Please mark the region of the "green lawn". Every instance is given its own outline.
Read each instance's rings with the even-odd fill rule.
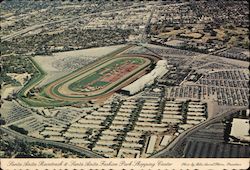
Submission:
[[[78,91],[76,90],[80,89],[84,88],[84,86],[94,81],[95,80],[99,79],[99,78],[103,76],[99,75],[101,74],[95,73],[91,75],[90,75],[87,77],[76,82],[71,84],[69,87],[69,89],[71,89],[73,91]]]
[[[109,82],[99,81],[96,82],[91,85],[91,86],[96,88],[104,86],[108,86],[106,85],[111,84]]]

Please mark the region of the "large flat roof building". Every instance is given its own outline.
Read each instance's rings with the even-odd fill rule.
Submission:
[[[155,142],[156,144],[157,137],[158,136],[155,135],[151,136],[149,142],[146,153],[151,154],[154,152]]]
[[[249,132],[250,126],[250,121],[247,119],[234,118],[232,124],[231,132],[230,135],[235,137],[243,141],[250,141],[250,136]]]

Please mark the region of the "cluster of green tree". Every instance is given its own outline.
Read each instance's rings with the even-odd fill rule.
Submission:
[[[10,125],[9,128],[22,134],[23,134],[27,135],[28,133],[29,132],[24,129],[14,125]]]
[[[5,124],[6,122],[5,121],[2,117],[1,112],[0,115],[0,126]]]
[[[4,56],[6,57],[1,57],[0,64],[0,85],[5,84],[10,84],[15,86],[19,86],[20,84],[18,81],[8,76],[8,73],[14,73],[19,74],[26,73],[26,72],[30,74],[35,75],[37,72],[33,66],[29,58],[21,56]],[[28,79],[28,78],[29,77],[25,78]]]
[[[84,49],[88,48],[120,44],[126,43],[126,39],[128,38],[132,31],[120,29],[91,29],[87,30],[83,29],[73,29],[65,30],[64,32],[51,35],[46,33],[42,34],[31,35],[31,36],[24,38],[20,37],[14,38],[11,42],[7,41],[3,41],[1,49],[2,54],[10,54],[12,53],[21,54],[33,52],[35,54],[42,54],[47,55],[52,53],[50,52],[66,51],[78,49]],[[53,47],[64,47],[58,49]]]
[[[75,155],[80,158],[85,158],[88,156],[84,155],[79,155],[78,153],[69,151],[64,149],[65,148],[59,148],[43,143],[32,142],[32,143],[12,137],[6,134],[0,130],[0,136],[3,138],[0,138],[0,151],[4,152],[5,153],[1,155],[1,157],[8,158],[14,157],[17,158],[52,158],[56,156],[58,152],[62,153],[62,157],[66,158],[70,155]],[[53,152],[48,152],[45,150],[53,148]]]
[[[13,79],[9,76],[5,73],[7,72],[0,72],[0,84],[6,83],[4,84],[10,84],[15,86],[19,86],[21,84],[19,82],[14,79]]]
[[[21,158],[50,158],[54,157],[54,155],[50,153],[45,153],[40,150],[33,147],[31,146],[34,146],[24,141],[18,139],[6,138],[6,135],[4,139],[0,139],[0,150],[3,151],[4,151],[4,155],[1,156],[8,158],[12,157]],[[1,132],[0,134],[3,135]]]

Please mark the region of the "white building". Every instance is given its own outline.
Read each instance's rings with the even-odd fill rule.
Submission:
[[[55,141],[61,142],[65,142],[66,140],[64,137],[60,136],[51,136],[48,138],[46,138],[46,140]]]
[[[108,142],[105,140],[100,140],[95,144],[99,145],[110,146],[117,144],[117,141],[108,141]]]
[[[160,144],[161,146],[165,146],[170,143],[171,139],[172,141],[173,136],[169,135],[164,135],[164,136]]]
[[[122,90],[130,95],[132,95],[142,90],[147,86],[149,86],[153,84],[156,79],[161,77],[168,72],[167,65],[167,60],[159,60],[156,65],[156,66],[150,73],[143,76],[139,79],[127,86],[123,88],[122,89]]]
[[[176,115],[180,115],[182,113],[179,111],[165,111],[162,113],[167,114]]]
[[[249,135],[250,124],[249,126],[250,121],[247,119],[234,118],[232,124],[231,132],[230,135],[235,137],[243,141],[250,141],[250,133]]]
[[[178,119],[177,119],[163,118],[162,121],[163,123],[176,124],[182,123],[182,120]]]
[[[138,131],[134,130],[135,131],[131,131],[127,133],[127,137],[128,136],[140,137],[144,134]]]
[[[155,135],[151,136],[149,142],[146,153],[151,154],[154,152],[155,142],[156,144],[157,137],[158,136]]]
[[[142,114],[145,113],[150,113],[155,114],[153,113],[158,113],[158,110],[146,110],[142,108],[141,112]]]
[[[168,129],[165,127],[156,127],[152,128],[151,126],[135,126],[134,129],[138,131],[145,132],[146,131],[155,132],[159,132],[160,133],[165,131]]]
[[[181,115],[167,114],[162,116],[164,117],[163,118],[177,119],[183,119],[183,116]]]
[[[191,120],[187,119],[186,123],[188,124],[195,125],[199,124],[201,122],[196,120]]]
[[[113,114],[110,112],[105,112],[97,111],[99,112],[96,111],[92,113],[92,115],[97,116],[107,116]]]
[[[69,132],[67,132],[63,134],[64,137],[73,138],[83,138],[89,136],[87,134],[81,133]]]
[[[117,120],[113,120],[112,123],[112,124],[117,125],[126,125],[132,123],[127,120],[126,122],[125,120],[121,121]]]
[[[205,113],[201,112],[187,112],[187,115],[190,116],[205,116]]]
[[[121,158],[124,153],[127,154],[133,154],[134,155],[133,158],[139,158],[140,156],[140,151],[128,148],[123,148],[121,149],[120,149],[118,154],[117,157],[120,158]]]
[[[113,149],[106,146],[95,146],[93,149],[93,151],[100,152],[105,152],[110,153],[108,152],[113,153],[117,152]]]
[[[150,102],[146,102],[145,101],[144,106],[159,106],[159,105],[158,101],[157,103]]]
[[[70,143],[79,144],[86,144],[84,145],[90,144],[90,141],[86,140],[87,139],[74,138],[70,140]]]
[[[125,141],[132,142],[137,142],[137,143],[141,140],[143,139],[139,137],[134,137],[126,136]]]
[[[102,131],[102,134],[107,135],[114,135],[115,136],[120,134],[121,133],[117,131],[113,131],[108,129],[109,130]]]
[[[165,107],[165,110],[170,111],[176,111],[181,110],[181,107],[167,107],[169,106]]]
[[[56,131],[60,132],[66,129],[63,128],[61,127],[52,126],[54,127],[46,127],[45,130],[52,131]]]
[[[124,141],[122,144],[122,147],[129,148],[133,148],[134,149],[138,148],[142,148],[143,146],[144,145],[132,142],[128,142]]]
[[[104,121],[102,120],[93,120],[95,119],[89,120],[88,118],[88,120],[83,118],[79,120],[78,123],[83,124],[92,124],[99,125]]]
[[[87,128],[83,128],[75,127],[70,126],[70,127],[67,131],[67,132],[71,132],[74,133],[72,132],[79,133],[85,133],[89,130]]]
[[[48,135],[51,136],[61,136],[62,134],[61,133],[57,131],[46,130],[40,133],[40,134],[44,136]]]
[[[194,126],[190,124],[182,124],[178,126],[180,127],[178,128],[185,130],[189,129],[190,128]]]
[[[206,120],[206,118],[201,116],[189,116],[188,114],[187,119],[187,120],[191,120],[204,121]]]
[[[116,136],[108,135],[103,135],[105,136],[101,136],[100,139],[106,141],[112,141],[117,138]]]

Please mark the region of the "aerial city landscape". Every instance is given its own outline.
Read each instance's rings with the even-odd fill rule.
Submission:
[[[0,74],[0,158],[250,158],[250,132],[249,123],[250,119],[249,100],[249,2],[245,0],[200,0],[134,1],[108,1],[104,0],[88,1],[51,1],[5,0],[0,5],[1,17]]]

